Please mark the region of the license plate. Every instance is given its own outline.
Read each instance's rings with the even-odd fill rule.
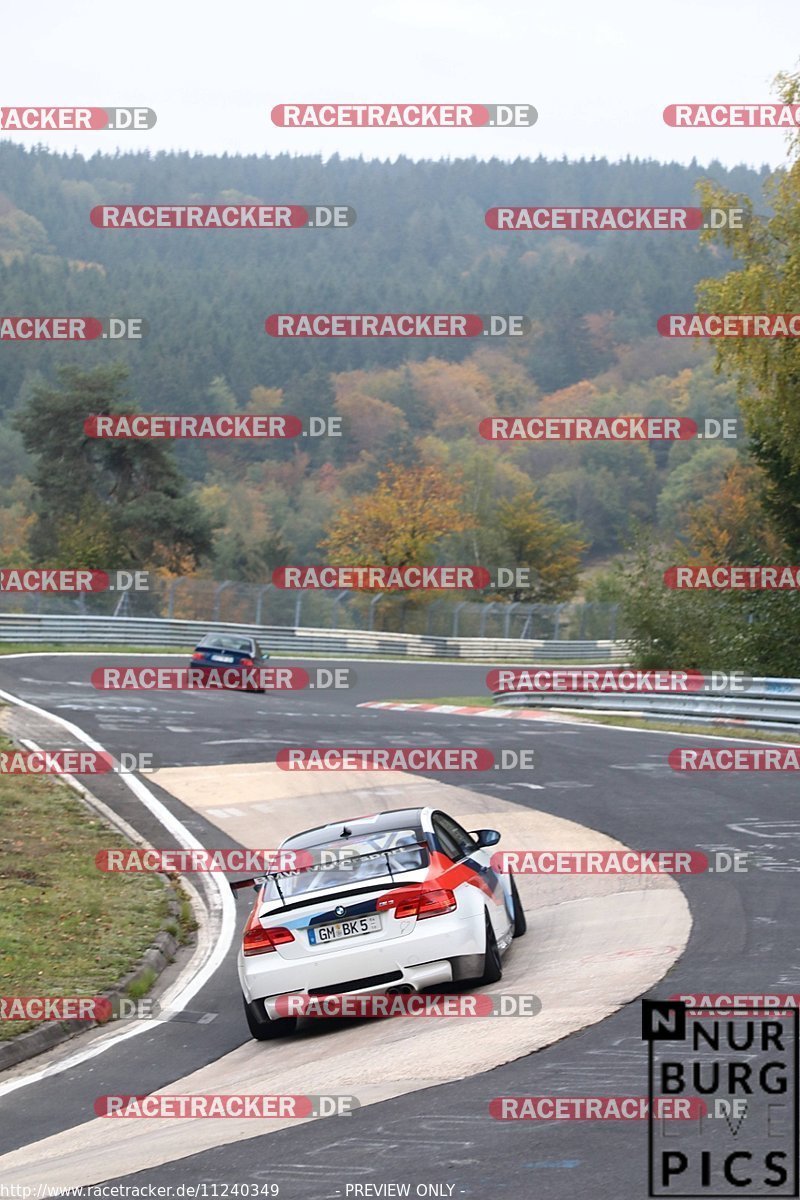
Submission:
[[[211,660],[216,662],[233,663],[235,657],[226,655],[211,655]]]
[[[377,914],[368,916],[359,917],[333,924],[315,927],[308,930],[309,944],[314,945],[321,944],[378,931],[381,927],[381,919]]]

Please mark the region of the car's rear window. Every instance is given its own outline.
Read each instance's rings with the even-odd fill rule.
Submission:
[[[198,644],[197,649],[213,649],[233,651],[248,654],[252,653],[253,645],[249,639],[228,635],[208,635]]]
[[[420,830],[411,828],[370,832],[362,838],[338,839],[304,847],[315,859],[314,865],[297,872],[280,873],[277,877],[270,877],[265,892],[265,900],[279,899],[282,892],[284,899],[318,891],[423,869],[429,864],[428,848],[417,844],[425,840]],[[287,850],[292,849],[291,840],[282,847]]]

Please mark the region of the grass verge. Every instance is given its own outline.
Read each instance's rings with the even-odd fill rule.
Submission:
[[[23,653],[62,653],[149,654],[189,656],[194,650],[194,646],[181,648],[152,646],[133,646],[110,644],[106,645],[38,643],[0,643],[0,656]]]
[[[113,986],[130,971],[168,920],[171,890],[160,876],[99,872],[94,863],[98,850],[128,846],[127,842],[86,809],[67,787],[43,776],[0,774],[0,996],[53,996],[96,995]],[[0,1041],[9,1039],[33,1027],[34,1022],[0,1021]],[[13,748],[7,740],[0,737],[0,751]]]

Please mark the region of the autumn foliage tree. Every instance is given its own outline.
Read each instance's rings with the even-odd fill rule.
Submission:
[[[560,521],[539,501],[534,490],[530,489],[498,504],[495,516],[502,564],[512,568],[521,567],[530,569],[531,587],[514,590],[514,601],[554,602],[569,599],[577,592],[582,554],[586,547],[578,535],[577,526]]]
[[[347,502],[331,524],[321,546],[331,562],[337,565],[407,567],[434,564],[438,547],[446,535],[467,529],[471,521],[463,506],[464,487],[450,472],[436,465],[405,466],[392,462],[379,474],[374,489]],[[404,630],[409,613],[433,601],[440,592],[396,592],[392,604],[381,603],[378,619],[385,628]]]
[[[793,158],[788,167],[778,172],[764,185],[771,212],[769,216],[756,215],[751,199],[708,184],[701,190],[704,205],[743,208],[746,216],[740,227],[705,232],[704,239],[721,241],[742,265],[721,277],[702,281],[698,290],[701,310],[740,314],[800,312],[800,136],[795,130],[789,143]],[[725,337],[714,341],[718,367],[737,380],[740,403],[751,440],[751,453],[766,477],[765,506],[794,552],[800,551],[800,341],[795,337]],[[780,101],[791,106],[800,102],[800,75],[781,74],[777,79]]]
[[[438,544],[448,534],[464,531],[471,522],[463,507],[464,489],[460,481],[438,466],[417,466],[409,468],[392,462],[378,476],[377,486],[371,491],[349,500],[333,520],[321,545],[331,562],[340,565],[380,565],[399,567],[430,565],[433,561]]]

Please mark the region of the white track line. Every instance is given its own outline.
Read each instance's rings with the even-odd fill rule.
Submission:
[[[202,966],[186,984],[180,978],[165,992],[160,1001],[162,1008],[171,1012],[183,1010],[218,969],[224,960],[232,941],[236,927],[236,907],[226,879],[211,873],[211,880],[218,890],[220,907],[222,911],[220,935]],[[34,1071],[0,1086],[0,1097],[26,1086],[79,1065],[97,1056],[116,1045],[141,1033],[153,1031],[153,1020],[136,1021],[128,1030],[77,1051],[65,1059]],[[203,849],[202,844],[137,777],[120,774],[120,778],[184,849]],[[75,724],[0,689],[0,700],[27,710],[56,723],[89,748],[105,754],[110,753]]]

